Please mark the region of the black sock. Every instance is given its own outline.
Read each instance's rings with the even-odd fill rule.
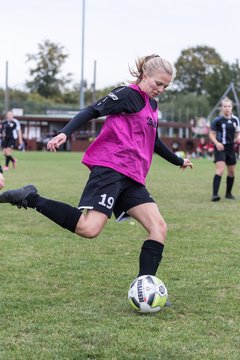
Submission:
[[[227,176],[226,181],[226,195],[230,195],[231,193],[234,181],[234,177]]]
[[[220,185],[221,180],[221,176],[217,175],[215,175],[213,179],[213,195],[218,195],[218,193]]]
[[[10,161],[14,163],[14,158],[10,155],[8,157],[9,159],[9,163]]]
[[[163,244],[157,241],[153,240],[146,240],[143,244],[142,248],[141,249],[139,261],[139,272],[138,277],[144,275],[155,275],[157,271],[159,265],[162,258],[162,253],[164,248]]]
[[[81,210],[64,203],[42,197],[37,194],[29,194],[26,199],[28,203],[28,207],[34,208],[39,212],[44,215],[57,224],[64,228],[65,228],[74,233],[79,219],[82,214]]]

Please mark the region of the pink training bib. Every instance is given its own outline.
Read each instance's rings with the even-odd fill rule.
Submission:
[[[129,86],[137,91],[145,100],[145,106],[141,111],[131,114],[120,114],[107,116],[105,123],[100,133],[93,143],[89,146],[84,155],[83,159],[83,163],[91,169],[94,166],[102,166],[111,168],[142,184],[145,184],[147,174],[151,165],[154,148],[158,117],[158,108],[154,112],[150,104],[149,99],[146,93],[140,90],[138,86],[133,84]]]

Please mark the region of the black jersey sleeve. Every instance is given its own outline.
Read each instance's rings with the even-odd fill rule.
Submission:
[[[171,151],[156,135],[156,137],[154,151],[163,158],[169,162],[173,164],[178,166],[182,166],[184,162],[184,160]]]
[[[81,111],[76,115],[70,121],[60,132],[66,134],[68,138],[74,131],[75,131],[83,125],[92,119],[98,117],[98,113],[91,108],[92,107],[87,107]]]
[[[123,86],[117,88],[113,90],[106,96],[98,100],[98,101],[84,109],[74,116],[73,119],[59,132],[65,133],[68,137],[75,131],[83,125],[92,119],[97,118],[111,114],[134,113],[139,111],[145,106],[144,100],[139,93],[132,89],[127,86]]]
[[[3,172],[1,165],[0,166],[0,173],[4,173]]]

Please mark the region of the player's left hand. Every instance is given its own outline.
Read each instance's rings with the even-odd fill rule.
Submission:
[[[190,160],[186,158],[187,159],[183,159],[184,161],[183,165],[181,167],[182,170],[184,170],[188,167],[190,167],[192,170],[193,165]]]

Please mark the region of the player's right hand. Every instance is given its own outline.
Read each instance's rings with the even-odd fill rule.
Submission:
[[[47,144],[47,149],[51,151],[56,151],[60,146],[66,142],[67,138],[66,134],[62,133],[59,134],[51,139]]]
[[[216,145],[217,150],[220,151],[224,151],[224,145],[221,143],[219,141]]]

